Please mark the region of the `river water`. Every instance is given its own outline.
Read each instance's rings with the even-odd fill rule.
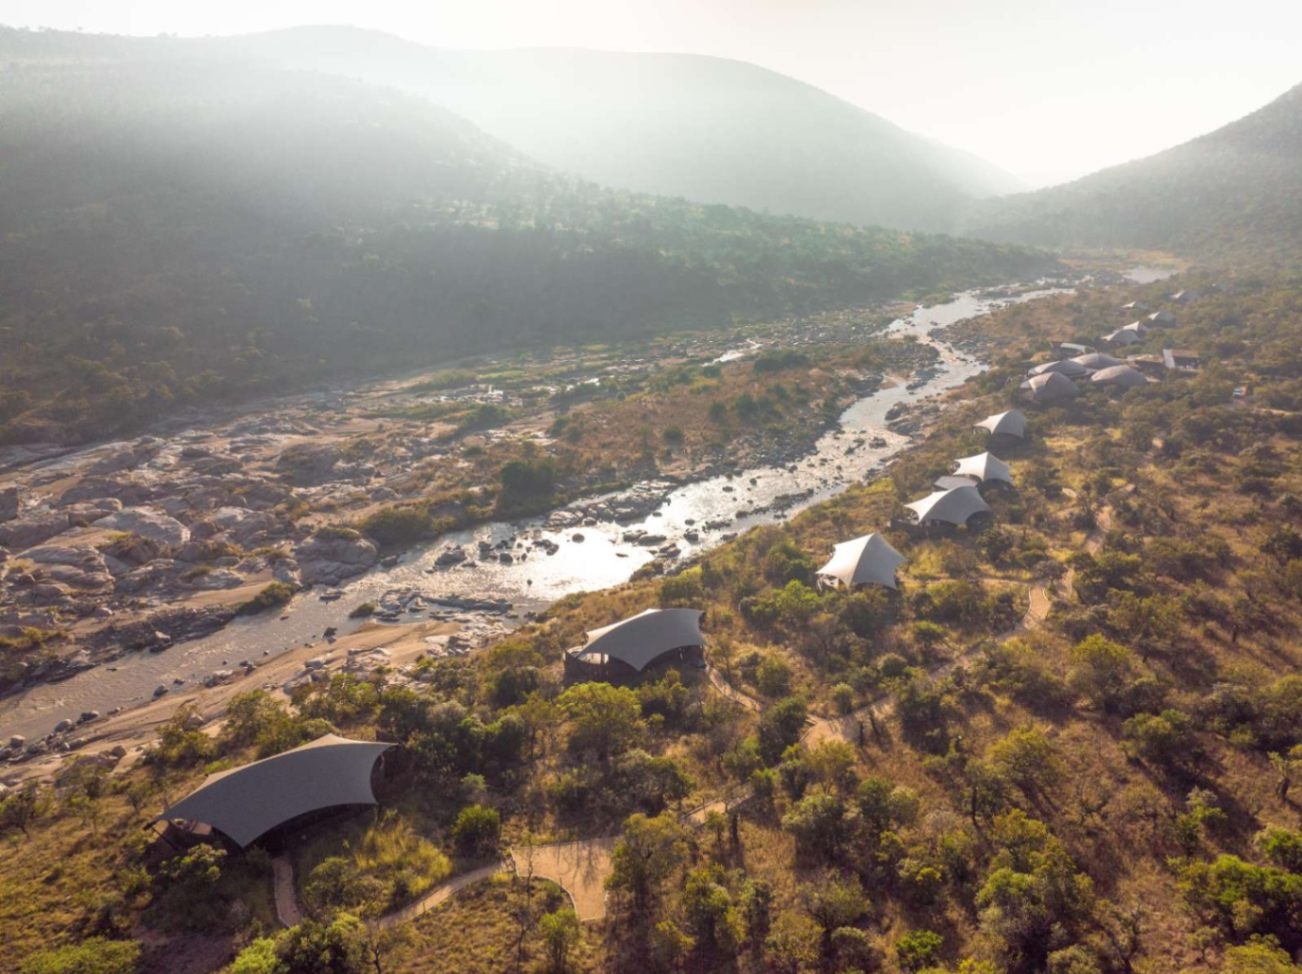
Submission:
[[[242,659],[257,661],[321,639],[327,626],[345,635],[361,624],[347,613],[362,601],[377,601],[393,590],[416,590],[430,600],[450,596],[509,600],[519,612],[540,609],[566,594],[618,585],[655,556],[650,548],[622,538],[628,532],[641,530],[677,544],[684,558],[760,523],[772,523],[835,494],[877,472],[910,441],[886,429],[886,413],[898,403],[915,401],[952,389],[984,369],[984,364],[927,333],[1012,302],[1023,302],[1064,291],[1048,287],[1011,297],[986,298],[972,291],[893,321],[882,334],[898,338],[912,337],[935,348],[939,357],[925,383],[884,388],[852,404],[809,454],[794,465],[761,467],[684,485],[667,493],[662,504],[639,524],[603,522],[578,528],[547,530],[545,517],[512,523],[499,522],[448,535],[405,552],[395,566],[376,568],[348,582],[339,601],[322,602],[314,589],[292,600],[283,619],[269,615],[241,618],[211,636],[180,644],[160,654],[136,653],[55,684],[38,686],[0,701],[0,739],[17,733],[33,739],[45,736],[59,720],[91,709],[102,713],[147,702],[158,685],[192,687],[215,670],[231,668]],[[511,563],[472,560],[450,569],[435,569],[435,558],[450,544],[463,544],[473,553],[479,541],[512,541],[517,558]],[[551,556],[530,544],[543,539],[558,547]],[[734,350],[740,358],[757,350],[750,344]],[[781,503],[791,495],[803,495],[795,504]],[[781,511],[760,510],[778,501]],[[878,436],[885,445],[869,445]]]

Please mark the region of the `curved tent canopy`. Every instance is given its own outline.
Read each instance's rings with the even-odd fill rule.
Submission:
[[[974,428],[984,428],[991,434],[1004,434],[1024,438],[1026,426],[1025,416],[1018,410],[1014,409],[1003,413],[993,415],[977,423]]]
[[[1128,365],[1118,365],[1097,371],[1091,377],[1090,381],[1095,384],[1104,385],[1115,385],[1125,389],[1133,388],[1147,384],[1149,380],[1139,371]]]
[[[1078,362],[1069,359],[1040,364],[1028,371],[1028,378],[1050,373],[1060,373],[1069,378],[1076,378],[1087,374],[1088,370]]]
[[[1119,329],[1106,335],[1102,336],[1102,340],[1115,345],[1131,345],[1139,343],[1141,340],[1140,333],[1127,329]],[[1082,365],[1081,367],[1083,371],[1088,371]]]
[[[896,585],[895,573],[898,566],[906,560],[880,533],[874,533],[834,545],[832,558],[816,573],[820,576],[824,576],[838,581],[847,588],[867,584],[878,584],[894,589]]]
[[[973,456],[962,458],[955,461],[956,467],[954,471],[955,475],[975,478],[979,482],[990,480],[997,480],[1012,483],[1011,472],[1009,466],[1001,460],[988,452]]]
[[[943,491],[937,491],[923,499],[904,505],[914,512],[917,522],[921,524],[944,522],[963,524],[976,513],[989,511],[990,509],[974,485]]]
[[[1078,356],[1072,359],[1090,370],[1097,370],[1123,364],[1120,360],[1105,353],[1094,352]]]
[[[181,820],[205,823],[225,835],[243,848],[276,826],[306,813],[334,806],[376,804],[370,778],[377,758],[393,744],[355,741],[329,734],[301,746],[244,766],[210,775],[199,787],[153,820]]]
[[[1041,403],[1057,402],[1076,397],[1078,392],[1073,382],[1061,373],[1051,372],[1034,377],[1022,383],[1021,388],[1033,401]]]
[[[701,610],[683,608],[665,609],[651,608],[637,615],[605,627],[590,631],[585,645],[569,652],[574,658],[587,663],[601,663],[606,658],[617,659],[639,672],[660,656],[679,648],[702,646],[705,640],[700,628]]]

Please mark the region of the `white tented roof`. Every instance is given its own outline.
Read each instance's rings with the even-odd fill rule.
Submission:
[[[1148,384],[1148,379],[1143,374],[1131,366],[1123,364],[1102,369],[1093,374],[1090,381],[1095,384],[1106,385],[1116,385],[1127,389]]]
[[[1075,357],[1073,360],[1091,370],[1096,370],[1113,366],[1123,364],[1120,360],[1101,352],[1094,352]]]
[[[1070,378],[1075,378],[1087,374],[1088,370],[1082,365],[1072,359],[1067,359],[1040,364],[1028,371],[1028,378],[1053,372],[1060,373]]]
[[[1127,328],[1125,329],[1119,329],[1106,335],[1102,336],[1102,340],[1113,344],[1122,345],[1128,345],[1135,344],[1141,341],[1140,334]],[[1083,372],[1089,371],[1081,366]]]
[[[678,648],[701,646],[705,642],[700,627],[701,610],[683,608],[663,609],[651,608],[637,615],[605,627],[589,631],[587,644],[571,652],[574,657],[585,662],[596,663],[604,662],[603,657],[620,660],[639,672],[661,655]]]
[[[991,510],[974,486],[965,486],[943,491],[937,491],[923,499],[904,505],[914,512],[918,523],[945,522],[963,525],[973,514]]]
[[[973,477],[978,481],[999,480],[1012,483],[1011,470],[1006,463],[988,452],[985,452],[974,456],[962,458],[955,461],[956,467],[953,474],[960,476]]]
[[[895,570],[906,559],[888,543],[880,533],[874,533],[834,545],[832,557],[816,574],[837,579],[847,588],[865,584],[878,584],[891,588],[896,588]]]
[[[334,806],[376,804],[371,785],[372,770],[378,757],[393,744],[353,741],[330,734],[280,754],[241,767],[212,774],[197,789],[154,819],[191,821],[208,824],[243,848],[276,826],[305,813]]]
[[[1052,372],[1036,376],[1022,383],[1021,387],[1035,402],[1053,402],[1073,398],[1078,394],[1075,384],[1068,378],[1060,373]]]
[[[1015,409],[1002,413],[993,415],[975,424],[975,428],[982,428],[993,434],[1005,434],[1020,437],[1025,435],[1026,421],[1025,416],[1019,411]]]

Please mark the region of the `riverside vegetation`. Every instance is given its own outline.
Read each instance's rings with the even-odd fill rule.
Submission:
[[[73,758],[54,782],[27,786],[3,798],[0,928],[21,971],[231,970],[236,972],[481,970],[696,971],[1287,972],[1302,943],[1302,840],[1293,785],[1302,769],[1302,681],[1297,636],[1302,617],[1302,475],[1297,452],[1302,280],[1295,276],[1189,276],[1172,283],[1097,289],[995,313],[978,325],[997,350],[993,369],[949,398],[939,428],[875,481],[713,550],[682,572],[564,599],[540,619],[474,657],[427,661],[415,686],[342,674],[283,699],[258,691],[238,698],[212,733],[177,712],[143,763],[116,771]],[[287,749],[328,729],[404,744],[376,811],[336,818],[289,845],[306,922],[277,933],[266,854],[227,855],[204,846],[172,855],[138,826],[208,772]],[[971,423],[1014,404],[1017,380],[1054,342],[1099,334],[1131,299],[1157,306],[1178,286],[1204,295],[1176,309],[1177,325],[1147,340],[1196,348],[1204,368],[1114,397],[1094,387],[1069,405],[1031,410],[1029,440],[1000,454],[1013,465],[1017,489],[989,494],[995,517],[986,529],[920,533],[893,524],[901,505],[985,441]],[[559,656],[589,628],[662,603],[704,608],[714,676],[733,688],[726,696],[700,671],[656,670],[636,687],[562,683]],[[555,887],[528,874],[485,880],[413,922],[384,928],[374,920],[443,879],[554,839],[615,834],[606,920],[579,926]],[[834,541],[881,529],[905,556],[900,591],[818,592],[811,575]]]

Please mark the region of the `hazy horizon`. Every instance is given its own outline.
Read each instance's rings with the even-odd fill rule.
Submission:
[[[720,0],[617,4],[588,0],[566,0],[543,8],[510,0],[488,0],[474,5],[435,3],[419,9],[384,0],[362,6],[342,0],[195,7],[158,2],[95,3],[84,0],[20,0],[0,4],[0,22],[15,26],[140,35],[238,34],[312,24],[339,24],[384,31],[419,43],[454,48],[576,47],[603,50],[702,54],[747,61],[820,87],[913,132],[983,157],[1035,186],[1068,180],[1179,144],[1255,110],[1302,80],[1293,43],[1302,32],[1302,5],[1269,0],[1245,0],[1230,21],[1221,5],[1164,1],[1136,9],[1113,0],[1084,7],[1009,0],[977,10],[956,0],[928,0],[905,9],[875,3]]]

